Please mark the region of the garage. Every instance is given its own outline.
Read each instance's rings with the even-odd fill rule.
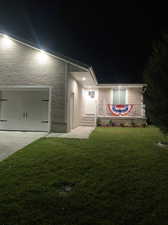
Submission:
[[[0,130],[10,130],[31,131],[49,131],[49,89],[45,88],[14,88],[12,89],[4,89],[0,90]]]

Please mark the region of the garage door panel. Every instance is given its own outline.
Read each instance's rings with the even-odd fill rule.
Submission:
[[[5,101],[1,101],[0,110],[0,129],[9,130],[21,130],[48,131],[48,101],[49,95],[48,90],[44,90],[46,91],[2,91],[1,95],[1,99],[5,99]]]
[[[21,107],[22,107],[21,103],[21,99],[19,93],[15,92],[16,93],[6,92],[2,92],[1,97],[1,99],[4,101],[1,101],[1,120],[0,127],[1,129],[5,129],[9,130],[12,128],[17,129],[14,127],[18,127],[18,129],[21,129],[22,125],[21,123],[22,119],[22,115],[23,116],[21,112],[22,112]]]
[[[48,97],[49,99],[48,92],[49,91],[32,91],[31,93],[29,92],[24,92],[24,102],[26,103],[24,107],[25,107],[26,116],[26,120],[27,128],[30,130],[42,130],[47,131],[48,129],[48,122],[44,123],[41,121],[48,121]],[[43,99],[47,100],[47,101],[42,101]]]

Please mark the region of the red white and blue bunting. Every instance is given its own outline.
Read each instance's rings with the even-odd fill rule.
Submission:
[[[116,105],[110,104],[108,104],[108,109],[113,116],[124,116],[128,115],[128,113],[132,110],[133,106],[133,104],[123,104],[125,105],[121,104]]]

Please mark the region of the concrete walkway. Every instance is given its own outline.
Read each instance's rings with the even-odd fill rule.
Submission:
[[[47,133],[45,132],[24,132],[6,131],[0,131],[0,161],[6,158],[10,155],[22,148],[34,141],[38,139],[47,135]]]
[[[51,133],[46,137],[52,137],[67,138],[82,139],[88,139],[90,135],[93,131],[95,128],[96,127],[91,127],[82,126],[78,127],[72,130],[71,132],[67,133]]]

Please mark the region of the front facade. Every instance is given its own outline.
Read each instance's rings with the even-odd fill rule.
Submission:
[[[51,132],[68,132],[72,129],[82,125],[91,126],[96,125],[96,119],[100,118],[105,124],[108,119],[128,119],[133,118],[145,120],[145,114],[143,100],[143,89],[144,85],[98,85],[93,70],[88,66],[69,59],[48,53],[35,48],[28,44],[2,34],[0,34],[0,130],[44,131]]]

